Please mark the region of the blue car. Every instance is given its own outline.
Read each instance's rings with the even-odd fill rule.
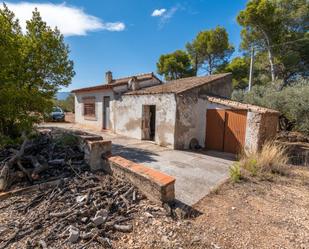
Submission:
[[[64,121],[65,119],[65,114],[61,108],[59,107],[53,107],[51,114],[50,112],[50,117],[52,120],[53,121]]]

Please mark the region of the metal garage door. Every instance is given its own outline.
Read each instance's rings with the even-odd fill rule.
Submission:
[[[205,144],[207,149],[216,150],[233,153],[239,153],[243,147],[245,143],[246,122],[247,116],[247,111],[241,110],[229,110],[209,109],[207,110],[206,125],[206,137]]]

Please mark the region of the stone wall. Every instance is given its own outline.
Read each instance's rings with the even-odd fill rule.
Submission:
[[[138,139],[142,139],[142,105],[156,105],[155,141],[158,145],[174,148],[174,137],[176,118],[176,102],[174,94],[157,94],[155,95],[123,95],[119,100],[111,102],[111,119],[112,129],[115,133]]]
[[[177,120],[175,130],[175,149],[189,149],[191,139],[197,139],[199,145],[203,146],[205,143],[205,121],[207,106],[207,101],[203,99],[198,98],[195,91],[180,95],[177,95],[177,112],[176,116]]]
[[[175,137],[175,148],[180,149],[190,149],[190,142],[192,139],[196,139],[201,147],[205,147],[206,125],[207,122],[206,118],[206,114],[208,109],[231,109],[230,107],[218,104],[212,103],[208,101],[204,98],[198,98],[197,94],[191,93],[186,94],[177,96],[177,117]]]
[[[232,74],[229,74],[224,77],[204,85],[204,86],[198,88],[198,89],[197,93],[199,97],[205,97],[205,95],[210,95],[217,96],[225,98],[230,98],[232,93]]]
[[[175,178],[172,177],[161,172],[140,164],[135,163],[119,156],[111,156],[107,158],[109,168],[104,170],[110,173],[115,177],[129,181],[133,184],[149,199],[155,202],[161,203],[170,202],[174,200],[175,196]]]
[[[248,111],[247,116],[247,123],[245,141],[245,150],[254,152],[260,149],[265,142],[275,137],[277,132],[278,124],[278,120],[279,114],[273,113],[261,113]]]

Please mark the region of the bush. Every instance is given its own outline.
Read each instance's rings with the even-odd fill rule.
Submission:
[[[230,178],[233,182],[240,182],[240,181],[242,178],[241,169],[239,164],[238,163],[234,163],[230,168],[229,170]]]
[[[241,157],[239,163],[240,166],[250,172],[253,177],[257,175],[262,176],[266,174],[272,173],[281,174],[286,174],[286,166],[288,162],[288,158],[285,147],[274,142],[267,142],[260,151],[256,152],[245,152]]]
[[[77,136],[74,135],[69,133],[66,133],[64,134],[60,137],[56,138],[56,144],[63,147],[68,146],[72,146],[77,145],[79,141]]]
[[[59,88],[68,86],[74,76],[73,63],[69,58],[69,49],[58,29],[52,29],[43,21],[39,13],[36,9],[32,12],[32,18],[27,23],[26,32],[22,32],[19,22],[5,4],[0,9],[0,97],[0,137],[8,137],[14,140],[20,136],[22,132],[30,132],[34,124],[42,121],[43,113],[49,113],[53,105],[52,99]]]
[[[64,100],[54,100],[54,106],[58,106],[65,112],[73,112],[74,114],[74,96],[75,95],[71,94]]]
[[[309,105],[308,101],[309,91],[309,83],[308,79],[304,79],[298,81],[298,82],[280,89],[279,84],[274,85],[262,86],[254,86],[250,92],[246,92],[241,90],[234,91],[232,97],[233,99],[241,102],[253,104],[270,108],[277,110],[289,121],[287,122],[281,122],[281,128],[286,129],[291,129],[299,131],[309,135]],[[280,120],[283,121],[284,119]]]

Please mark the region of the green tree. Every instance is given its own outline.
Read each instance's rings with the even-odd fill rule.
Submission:
[[[233,46],[229,42],[228,35],[224,27],[217,27],[214,29],[199,32],[197,36],[191,43],[187,43],[186,47],[191,59],[193,65],[195,76],[199,69],[206,70],[207,74],[212,74],[218,67],[227,62],[234,50]]]
[[[217,73],[222,73],[231,72],[233,76],[233,88],[236,89],[245,89],[248,85],[249,65],[250,67],[249,61],[247,57],[236,57],[233,59],[228,63],[224,64],[217,68]]]
[[[280,77],[286,81],[297,74],[307,74],[308,70],[309,44],[308,34],[309,4],[308,0],[253,0],[248,2],[245,9],[240,12],[237,18],[239,24],[243,26],[242,35],[242,48],[248,51],[251,47],[255,47],[262,54],[265,50],[267,54],[271,78],[273,82]],[[266,67],[265,62],[263,67]]]
[[[18,136],[21,130],[30,130],[34,122],[38,122],[44,113],[49,112],[52,105],[52,99],[59,87],[68,85],[74,75],[73,67],[73,63],[69,58],[69,48],[64,44],[63,37],[57,29],[53,30],[44,23],[36,9],[33,13],[32,19],[27,22],[26,33],[22,34],[20,26],[13,13],[5,5],[0,10],[0,83],[0,136]]]
[[[59,106],[63,111],[68,112],[73,112],[74,114],[75,98],[73,94],[70,94],[66,99],[62,100],[54,100],[54,106]]]
[[[291,85],[286,86],[281,89],[272,84],[261,85],[257,85],[252,88],[252,91],[248,92],[242,90],[234,91],[232,97],[234,100],[266,107],[274,109],[279,111],[283,115],[280,120],[281,128],[286,129],[292,129],[303,132],[309,135],[309,107],[308,103],[309,89],[309,83],[308,79],[300,79]]]
[[[175,52],[169,54],[161,55],[158,62],[157,63],[157,71],[160,75],[164,75],[165,79],[168,80],[173,80],[181,78],[193,76],[194,74],[192,69],[192,65],[188,54],[184,51],[180,50],[176,50]]]

